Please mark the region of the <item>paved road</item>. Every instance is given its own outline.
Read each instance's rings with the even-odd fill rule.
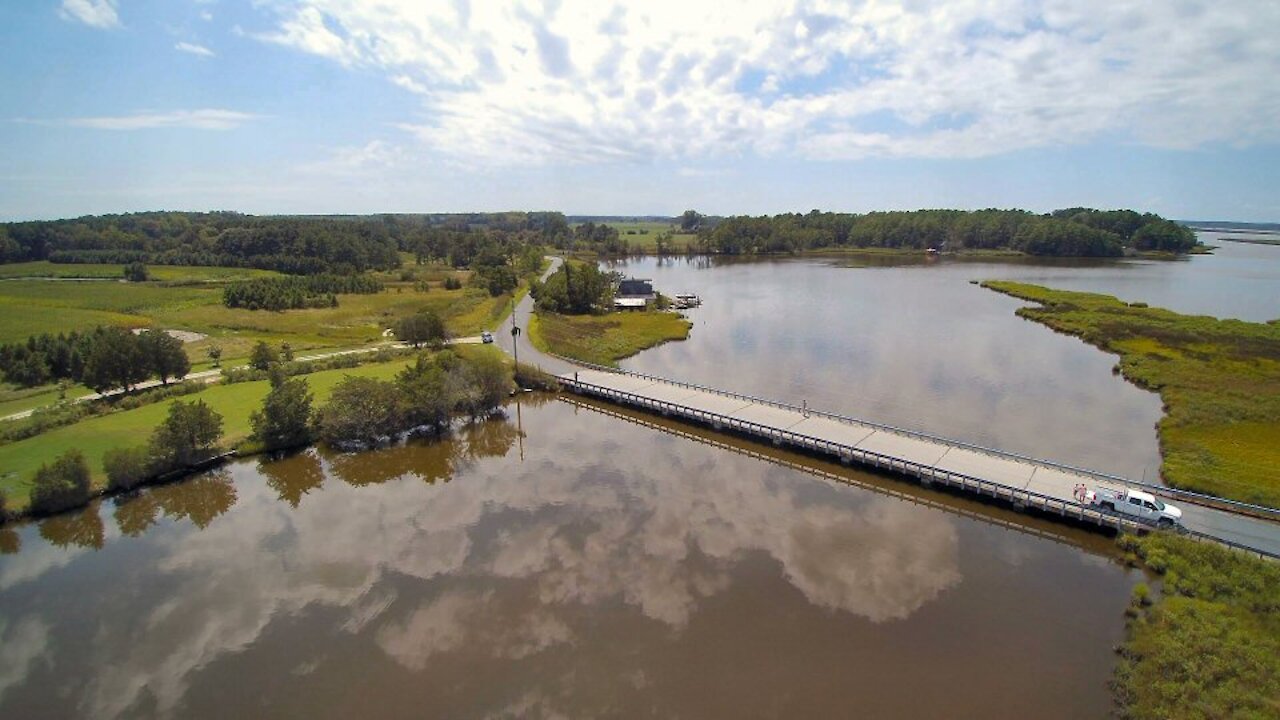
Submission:
[[[528,338],[527,332],[534,305],[533,297],[528,293],[517,305],[510,319],[502,324],[495,332],[497,343],[507,354],[517,354],[520,362],[538,367],[544,371],[556,375],[573,372],[576,366],[569,362],[543,353],[533,346]],[[542,276],[543,280],[556,271],[563,262],[560,257],[550,257],[551,265]],[[517,350],[513,350],[511,329],[513,324],[521,329],[521,334],[515,337]]]

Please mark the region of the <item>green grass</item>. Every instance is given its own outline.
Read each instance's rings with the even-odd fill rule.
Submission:
[[[615,366],[618,360],[631,356],[643,350],[670,341],[687,339],[692,324],[676,313],[655,311],[640,312],[622,312],[599,316],[589,315],[576,316],[541,313],[534,314],[529,330],[530,340],[540,350],[600,365]]]
[[[1125,537],[1121,544],[1137,553],[1148,567],[1161,575],[1162,595],[1151,604],[1135,596],[1128,633],[1113,683],[1124,715],[1135,719],[1190,718],[1280,718],[1280,565],[1231,550],[1159,532],[1139,538]]]
[[[671,252],[681,254],[698,238],[695,233],[681,233],[678,224],[652,221],[645,222],[609,222],[605,224],[618,230],[621,238],[626,241],[633,252],[644,254],[652,254],[657,252],[656,240],[659,234],[666,232],[672,233],[671,244]]]
[[[10,510],[25,508],[28,503],[29,483],[37,468],[42,464],[50,462],[69,449],[78,448],[83,452],[93,473],[94,486],[100,488],[106,483],[102,468],[102,456],[109,448],[135,446],[145,443],[156,426],[163,421],[173,400],[167,400],[159,403],[95,418],[0,447],[0,489],[6,494]],[[250,435],[249,414],[260,407],[269,387],[266,380],[228,385],[215,385],[196,395],[178,399],[185,401],[202,400],[224,417],[222,445],[232,448]],[[401,358],[387,363],[365,365],[356,368],[325,371],[303,376],[314,391],[316,404],[325,401],[336,384],[346,375],[391,379],[411,360]]]
[[[1158,425],[1163,461],[1161,476],[1173,486],[1271,506],[1280,506],[1280,325],[1184,315],[1161,309],[1127,304],[1111,296],[1053,290],[1011,282],[987,282],[984,286],[1040,305],[1018,309],[1019,315],[1072,335],[1120,356],[1119,368],[1126,378],[1138,385],[1160,393],[1166,413]]]
[[[92,278],[122,280],[123,264],[64,264],[45,261],[0,264],[0,278]],[[246,268],[186,266],[147,265],[151,281],[160,282],[218,282],[278,275],[273,271]]]
[[[0,418],[28,410],[56,403],[59,399],[59,392],[56,385],[48,385],[31,388],[21,388],[5,385],[0,391]],[[91,390],[81,385],[77,385],[67,389],[67,398],[72,399],[90,394]]]

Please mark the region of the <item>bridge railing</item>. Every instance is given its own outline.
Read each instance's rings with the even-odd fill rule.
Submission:
[[[661,377],[635,371],[598,365],[556,355],[565,361],[594,370],[639,378],[801,413],[807,416],[817,416],[848,424],[869,428],[982,453],[995,457],[1029,463],[1078,475],[1096,480],[1147,490],[1169,497],[1184,499],[1201,505],[1216,506],[1236,512],[1258,516],[1273,520],[1280,520],[1280,509],[1228,499],[1206,494],[1142,482],[1111,474],[955,440],[919,431],[790,404],[749,395]]]

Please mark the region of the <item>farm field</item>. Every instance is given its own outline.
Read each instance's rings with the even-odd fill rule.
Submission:
[[[639,222],[609,222],[605,224],[617,229],[622,239],[626,241],[633,252],[650,254],[657,252],[656,239],[662,232],[671,232],[672,252],[683,254],[688,246],[697,240],[697,236],[693,233],[683,233],[679,232],[678,226],[670,223],[649,221]]]
[[[80,272],[103,278],[121,277],[121,265],[64,265],[34,262],[0,266],[10,279],[0,280],[0,343],[20,342],[35,334],[90,330],[98,325],[190,331],[206,337],[184,345],[194,372],[212,367],[207,351],[215,345],[222,350],[221,365],[241,365],[259,340],[276,346],[288,342],[295,353],[316,353],[353,348],[385,341],[384,332],[401,318],[427,308],[439,314],[453,336],[470,336],[497,325],[512,306],[513,294],[491,297],[483,289],[466,286],[470,273],[432,264],[375,274],[385,287],[375,295],[338,295],[339,307],[285,310],[280,312],[224,307],[221,288],[228,280],[275,275],[270,272],[237,268],[149,267],[154,280],[138,283],[91,280],[50,280],[61,272]],[[24,390],[0,383],[0,417],[56,402],[58,394],[54,387]],[[454,276],[463,282],[462,289],[444,290],[443,279]],[[71,398],[89,392],[78,386],[67,393]],[[526,293],[528,283],[522,283],[515,295]]]

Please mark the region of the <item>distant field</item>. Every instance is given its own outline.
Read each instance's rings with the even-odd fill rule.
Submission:
[[[226,308],[222,303],[221,279],[271,274],[234,268],[162,268],[170,281],[135,283],[83,280],[0,279],[0,342],[22,341],[34,334],[87,330],[100,325],[189,330],[208,336],[184,347],[196,371],[212,367],[206,353],[212,345],[222,348],[222,365],[242,365],[256,342],[263,340],[277,346],[287,341],[295,353],[307,354],[358,347],[387,340],[382,333],[402,317],[424,309],[434,310],[444,319],[447,328],[454,336],[471,336],[496,327],[512,306],[512,295],[491,298],[483,289],[464,287],[457,290],[443,290],[444,277],[457,277],[465,282],[470,273],[441,266],[411,264],[403,270],[376,274],[387,288],[375,295],[339,295],[339,307],[276,312]],[[0,385],[0,417],[56,402],[58,392],[52,386],[24,391]],[[108,273],[114,278],[120,271],[117,265],[57,265],[50,263],[27,263],[0,266],[11,277],[69,268]],[[68,393],[73,396],[88,392],[79,386]],[[522,283],[516,294],[528,291]]]
[[[672,251],[678,253],[684,253],[689,245],[698,239],[695,233],[680,233],[676,224],[657,222],[609,222],[608,225],[617,229],[622,239],[628,243],[632,250],[643,253],[656,253],[656,237],[663,232],[672,232]]]
[[[122,279],[122,264],[69,264],[35,261],[31,262],[0,265],[0,278],[75,278]],[[152,280],[165,282],[186,281],[221,282],[232,280],[278,275],[275,271],[243,268],[147,265],[148,271]]]

